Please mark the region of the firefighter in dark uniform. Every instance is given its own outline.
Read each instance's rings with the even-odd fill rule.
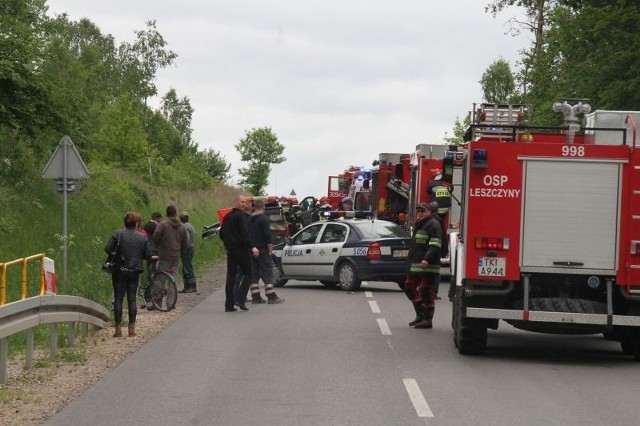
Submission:
[[[447,233],[446,229],[448,225],[448,216],[452,203],[452,185],[443,176],[442,171],[438,169],[434,169],[432,172],[432,179],[427,186],[427,194],[429,201],[433,201],[437,202],[438,208],[437,213],[441,220],[443,231],[443,241],[441,251],[441,257],[448,257],[448,246]],[[441,299],[438,297],[439,283],[439,278],[434,285],[434,290],[437,299]]]
[[[408,324],[417,328],[432,329],[432,320],[435,309],[435,300],[434,285],[439,278],[441,250],[443,235],[441,220],[437,214],[438,206],[437,201],[428,203],[420,203],[416,208],[416,221],[413,228],[410,255],[411,263],[409,272],[405,279],[404,290],[406,295],[412,303],[417,317]]]
[[[438,205],[437,214],[444,220],[449,212],[452,204],[452,185],[444,179],[441,170],[435,169],[432,173],[432,179],[427,186],[427,194],[430,201],[436,201]]]

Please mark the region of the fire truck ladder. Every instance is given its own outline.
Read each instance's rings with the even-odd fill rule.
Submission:
[[[493,104],[483,103],[475,113],[473,130],[476,137],[481,135],[485,138],[491,138],[515,140],[515,126],[523,119],[525,112],[528,108],[525,104]]]
[[[388,181],[385,186],[387,189],[407,199],[409,199],[410,188],[408,184],[397,178],[393,178],[393,179]]]

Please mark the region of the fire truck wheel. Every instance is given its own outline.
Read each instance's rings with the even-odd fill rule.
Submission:
[[[338,272],[339,284],[342,289],[346,291],[353,291],[359,289],[361,284],[361,280],[357,276],[357,274],[354,266],[347,262],[343,262],[339,267]]]
[[[332,288],[337,286],[338,284],[339,283],[335,281],[321,280],[320,279],[320,283],[329,288]]]
[[[602,333],[605,340],[616,341],[617,341],[621,342],[624,337],[626,333],[624,327],[617,326],[613,326],[611,330]]]
[[[628,355],[632,355],[635,360],[640,360],[640,333],[636,332],[632,332],[634,333],[629,333],[626,337],[621,340],[621,345],[623,353]]]
[[[464,317],[465,307],[464,288],[456,288],[455,308],[455,342],[460,354],[465,355],[479,355],[483,354],[486,348],[487,340],[487,326],[481,320]]]

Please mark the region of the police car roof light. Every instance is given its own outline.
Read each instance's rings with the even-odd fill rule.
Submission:
[[[375,218],[377,212],[365,211],[321,211],[320,214],[323,217],[327,219],[338,219],[342,218],[355,219],[370,219]]]

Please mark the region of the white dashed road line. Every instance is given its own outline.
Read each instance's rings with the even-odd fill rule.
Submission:
[[[434,415],[430,408],[415,379],[403,379],[403,383],[406,389],[410,399],[418,416],[419,417],[430,418],[434,417]],[[392,335],[389,325],[384,318],[376,318],[379,327],[382,335]],[[381,313],[379,306],[375,300],[368,302],[373,313]],[[368,298],[374,297],[370,291],[365,291],[365,296]]]
[[[410,398],[419,417],[434,417],[434,415],[430,408],[419,387],[417,383],[414,379],[403,379],[403,382]]]
[[[392,334],[390,329],[385,319],[383,318],[377,318],[377,322],[380,328],[382,335],[390,335]]]

